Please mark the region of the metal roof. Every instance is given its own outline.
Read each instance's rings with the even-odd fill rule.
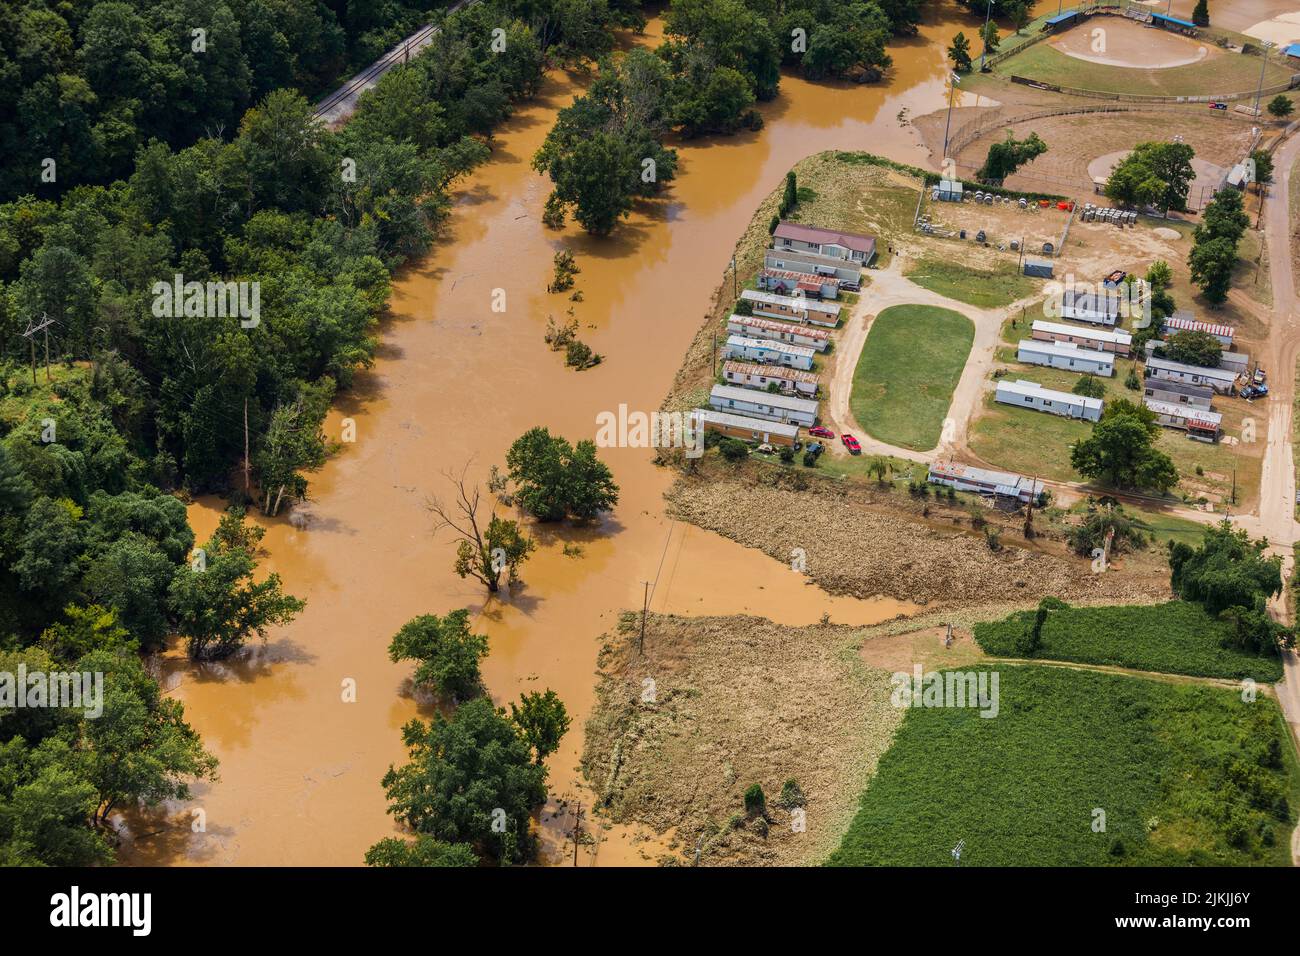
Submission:
[[[710,409],[696,409],[694,413],[704,422],[722,425],[796,438],[799,432],[799,425],[774,421]]]
[[[1042,320],[1035,320],[1032,325],[1032,331],[1042,331],[1055,334],[1067,334],[1095,340],[1127,345],[1132,343],[1132,333],[1119,329],[1107,329],[1090,326],[1069,325]]]
[[[866,254],[873,252],[875,248],[875,237],[852,233],[846,233],[785,221],[781,221],[772,234],[776,238],[823,244],[834,244]]]
[[[774,293],[746,289],[741,292],[741,300],[788,306],[792,308],[838,315],[841,307],[837,303],[824,301],[801,296],[784,296]]]
[[[731,360],[723,362],[723,371],[732,373],[764,376],[770,378],[777,378],[811,384],[819,383],[819,378],[815,373],[794,369],[784,366],[777,366]]]
[[[1095,398],[1047,388],[1038,383],[1026,380],[998,381],[997,392],[1006,392],[1022,396],[1033,396],[1084,408],[1094,408],[1100,410],[1104,404],[1102,399]]]
[[[1225,325],[1213,324],[1175,315],[1163,320],[1162,328],[1167,329],[1173,328],[1182,331],[1199,331],[1212,335],[1233,338],[1235,334],[1235,328]]]
[[[737,334],[731,334],[727,341],[728,347],[741,348],[759,348],[771,351],[775,351],[812,358],[816,351],[810,347],[786,343],[768,339],[750,338]]]
[[[777,319],[763,317],[732,314],[729,318],[729,325],[737,325],[743,327],[770,331],[785,334],[797,335],[823,342],[830,342],[830,332],[826,329],[803,325],[794,322]]]
[[[1115,358],[1113,353],[1090,349],[1084,349],[1073,343],[1067,343],[1030,339],[1018,342],[1018,351],[1023,350],[1033,353],[1051,355],[1066,358],[1076,358],[1097,363],[1101,365],[1114,366]]]
[[[819,406],[819,402],[813,399],[802,398],[778,392],[769,392],[734,386],[717,384],[712,387],[710,397],[762,405],[794,411],[815,414]]]
[[[1235,381],[1239,373],[1226,369],[1188,365],[1152,356],[1146,359],[1146,366],[1148,370],[1163,370],[1185,374],[1198,375],[1202,377],[1222,380]]]

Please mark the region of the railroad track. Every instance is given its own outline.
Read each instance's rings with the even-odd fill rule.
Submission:
[[[340,106],[357,96],[395,66],[405,61],[409,53],[421,49],[440,30],[435,24],[429,24],[408,37],[382,57],[318,103],[313,114],[318,119],[327,119]],[[479,0],[459,0],[446,9],[447,15],[479,2]]]

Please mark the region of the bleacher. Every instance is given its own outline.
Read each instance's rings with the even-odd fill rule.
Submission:
[[[1123,16],[1144,24],[1150,24],[1153,22],[1152,11],[1140,8],[1128,7],[1123,12]]]

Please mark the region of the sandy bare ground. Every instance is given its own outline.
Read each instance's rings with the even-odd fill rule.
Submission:
[[[674,835],[669,863],[708,865],[799,865],[819,862],[838,844],[855,811],[858,798],[903,716],[890,702],[889,671],[865,665],[855,652],[862,632],[842,626],[786,627],[752,617],[685,618],[651,614],[641,655],[638,622],[634,614],[605,639],[598,661],[597,704],[588,724],[581,768],[603,802],[598,812],[616,821],[636,821]],[[793,778],[805,794],[802,831],[796,829],[796,814],[776,804],[784,782]],[[756,782],[764,789],[769,807],[765,820],[744,816],[743,791]]]
[[[1048,41],[1053,48],[1073,58],[1110,66],[1147,69],[1160,69],[1181,66],[1225,55],[1222,51],[1203,42],[1155,28],[1146,27],[1121,17],[1104,17],[1090,20]]]

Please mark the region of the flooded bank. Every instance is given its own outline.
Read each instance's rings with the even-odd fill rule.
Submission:
[[[681,172],[664,200],[644,204],[606,240],[544,229],[539,218],[550,183],[527,166],[560,109],[580,90],[572,78],[559,73],[497,133],[492,159],[462,186],[446,236],[428,258],[397,278],[376,364],[338,404],[326,428],[337,439],[344,417],[354,421],[356,436],[312,481],[311,522],[304,528],[270,522],[263,567],[281,573],[287,590],[308,601],[305,613],[238,662],[195,669],[176,656],[163,661],[164,679],[221,763],[219,782],[202,788],[169,822],[143,833],[122,856],[130,863],[358,865],[370,844],[396,832],[379,782],[389,765],[405,761],[399,728],[412,717],[431,715],[409,696],[409,664],[391,665],[386,652],[391,635],[414,615],[471,607],[492,648],[482,670],[493,699],[502,704],[530,690],[555,689],[574,723],[549,768],[552,795],[577,794],[577,757],[592,699],[598,635],[615,627],[620,611],[641,606],[649,584],[653,610],[684,614],[753,613],[784,623],[873,623],[912,610],[896,602],[831,598],[789,567],[734,542],[665,517],[662,496],[672,477],[640,449],[602,449],[622,492],[616,512],[597,528],[534,528],[540,548],[522,568],[524,586],[504,601],[486,602],[482,587],[452,574],[454,541],[434,532],[426,501],[450,493],[446,470],[481,480],[523,431],[540,424],[575,441],[593,436],[599,411],[657,409],[724,273],[733,245],[759,204],[798,159],[827,148],[868,150],[920,165],[931,165],[918,136],[900,120],[946,106],[944,50],[954,32],[971,26],[945,4],[945,20],[890,48],[896,65],[887,85],[811,84],[786,75],[777,101],[761,106],[767,127],[757,133],[678,144]],[[542,342],[548,315],[562,321],[572,304],[584,340],[606,358],[601,366],[577,374]],[[562,246],[576,253],[582,302],[546,293],[553,253]],[[643,861],[633,834],[612,830],[598,851],[601,864]],[[562,824],[551,806],[543,816],[544,861],[567,862]],[[190,509],[200,540],[214,527],[220,502],[204,500]],[[204,810],[206,832],[191,831],[194,808]],[[356,702],[344,702],[343,686],[355,682]],[[503,289],[506,311],[491,309]]]

